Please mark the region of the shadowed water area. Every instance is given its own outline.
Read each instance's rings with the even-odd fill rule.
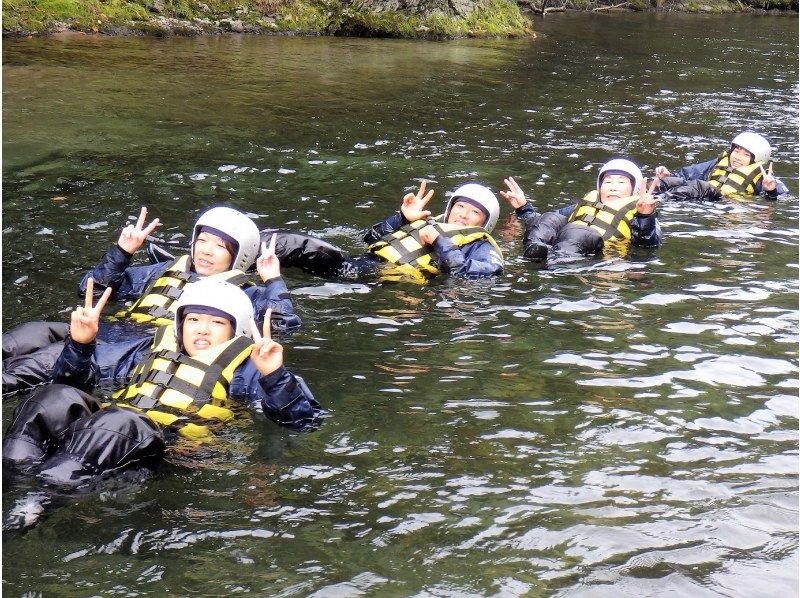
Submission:
[[[597,167],[616,153],[630,155],[650,176],[657,163],[676,167],[712,158],[742,128],[756,128],[771,137],[777,173],[792,190],[789,199],[665,205],[660,214],[666,242],[659,251],[636,250],[624,258],[588,259],[540,267],[520,259],[522,230],[505,201],[495,234],[507,257],[506,274],[486,282],[440,279],[428,284],[326,281],[288,269],[284,273],[305,328],[283,340],[288,367],[302,375],[331,415],[316,433],[297,435],[243,416],[211,447],[173,452],[155,479],[57,499],[32,528],[3,538],[3,589],[10,595],[112,595],[437,596],[789,596],[797,594],[798,430],[797,20],[792,18],[629,15],[566,15],[537,22],[536,40],[447,42],[269,37],[162,39],[79,37],[3,41],[3,326],[41,318],[65,320],[76,301],[76,282],[116,239],[122,224],[144,204],[163,222],[159,235],[186,234],[199,212],[220,202],[247,211],[259,225],[309,230],[358,255],[363,230],[398,208],[402,196],[425,177],[437,191],[433,201],[441,209],[447,191],[468,180],[482,180],[497,190],[513,174],[540,210],[564,206],[594,187]],[[3,492],[3,515],[18,501],[36,502],[37,483],[24,479]],[[2,414],[6,423],[19,397],[5,397]]]

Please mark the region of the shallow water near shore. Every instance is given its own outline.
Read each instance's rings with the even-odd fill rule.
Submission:
[[[520,259],[521,228],[506,205],[495,233],[508,261],[505,275],[489,281],[437,280],[427,285],[329,281],[285,270],[304,329],[283,340],[288,367],[302,375],[331,414],[316,433],[298,435],[243,417],[210,448],[175,451],[155,478],[86,496],[56,497],[31,528],[3,538],[3,590],[10,595],[227,595],[237,593],[283,596],[797,596],[798,422],[797,22],[782,17],[570,14],[538,20],[536,40],[435,42],[289,37],[119,38],[77,37],[3,41],[3,327],[39,318],[64,320],[75,303],[76,281],[116,239],[120,226],[144,204],[163,221],[162,236],[185,234],[200,211],[219,202],[248,211],[260,225],[309,230],[358,255],[363,230],[392,212],[422,177],[432,182],[440,207],[447,191],[468,180],[482,180],[496,189],[512,174],[541,210],[563,206],[592,188],[597,167],[614,154],[628,154],[651,174],[656,165],[678,166],[711,158],[742,128],[756,128],[771,137],[777,173],[792,191],[790,198],[662,207],[663,248],[618,258],[566,262],[543,268]],[[3,516],[27,500],[36,509],[39,486],[24,479],[3,489]],[[5,397],[2,414],[7,423],[18,397]]]

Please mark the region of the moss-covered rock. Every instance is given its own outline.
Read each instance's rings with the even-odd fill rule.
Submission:
[[[111,34],[194,35],[205,33],[291,33],[313,35],[334,35],[449,38],[471,36],[503,37],[533,35],[533,27],[530,19],[523,14],[516,0],[207,0],[203,2],[188,0],[3,0],[3,35],[49,34],[67,29]],[[777,10],[797,10],[798,0],[627,0],[626,8],[633,10],[678,10],[702,12],[727,12]],[[580,10],[620,4],[618,0],[517,0],[527,9],[543,8],[545,4]]]
[[[397,37],[518,36],[532,33],[531,23],[521,12],[514,0],[358,0],[353,2],[336,0],[210,0],[204,2],[193,2],[186,0],[3,0],[4,34],[50,33],[66,28],[88,32],[113,33],[141,33],[153,35],[195,35],[201,33],[247,32],[387,36]]]

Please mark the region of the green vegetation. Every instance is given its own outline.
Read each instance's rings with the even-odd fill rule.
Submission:
[[[330,34],[406,37],[441,37],[522,36],[532,33],[531,23],[522,14],[517,5],[506,0],[489,0],[486,7],[479,7],[466,18],[454,17],[435,12],[427,15],[415,15],[392,11],[377,13],[358,7],[349,6],[343,9],[341,2],[328,0],[323,3],[326,8],[327,24],[322,32]]]
[[[617,9],[638,11],[647,10],[693,12],[724,13],[760,11],[798,11],[798,0],[528,0],[528,4],[534,12],[540,13],[544,10],[562,9],[588,11],[600,11],[607,10],[613,7]]]
[[[149,12],[142,4],[120,0],[3,0],[3,31],[41,31],[47,29],[53,22],[64,22],[82,30],[96,30],[104,22],[118,22],[132,20],[144,20],[149,18]]]
[[[436,13],[419,15],[396,12],[373,12],[356,3],[345,4],[337,0],[211,0],[205,2],[182,0],[3,0],[3,28],[5,33],[23,34],[68,29],[109,33],[188,34],[228,31],[263,32],[285,31],[306,34],[352,35],[408,37],[511,36],[529,35],[532,31],[531,24],[512,0],[489,0],[487,7],[477,9],[467,18]]]
[[[437,11],[416,14],[396,11],[375,12],[364,7],[359,0],[345,2],[335,0],[3,0],[3,32],[15,34],[47,33],[65,29],[106,33],[137,33],[161,35],[189,35],[230,31],[255,33],[286,32],[315,35],[339,35],[389,37],[422,37],[439,38],[497,36],[521,36],[533,34],[532,24],[514,0],[489,0],[465,18]],[[612,6],[636,10],[652,9],[712,12],[739,12],[743,10],[797,10],[798,0],[626,0],[520,0],[521,4],[537,12],[548,9],[602,10]]]

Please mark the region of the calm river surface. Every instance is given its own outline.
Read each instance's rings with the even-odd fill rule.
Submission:
[[[250,212],[260,225],[313,231],[358,255],[362,230],[391,213],[422,176],[433,182],[439,206],[453,186],[474,178],[499,188],[505,176],[514,175],[541,210],[561,206],[593,188],[597,166],[615,154],[629,154],[650,173],[658,163],[674,167],[711,158],[742,128],[758,128],[773,140],[777,171],[792,191],[785,201],[665,206],[661,213],[666,242],[658,252],[636,251],[625,259],[585,260],[540,268],[520,259],[521,230],[506,204],[496,234],[507,256],[507,273],[491,281],[438,280],[426,286],[368,281],[331,283],[288,269],[285,273],[305,328],[284,341],[287,360],[333,413],[316,433],[296,435],[245,417],[210,450],[172,455],[154,480],[93,495],[66,497],[27,532],[7,534],[3,543],[3,589],[8,596],[189,595],[356,596],[793,596],[798,588],[798,90],[796,18],[627,15],[556,15],[539,22],[536,40],[443,42],[269,37],[174,39],[74,37],[3,41],[3,325],[68,317],[78,279],[117,238],[119,227],[144,204],[164,222],[163,235],[186,233],[199,211],[221,202]],[[40,489],[25,481],[3,491],[3,513]],[[6,423],[18,398],[7,396],[2,409]]]

